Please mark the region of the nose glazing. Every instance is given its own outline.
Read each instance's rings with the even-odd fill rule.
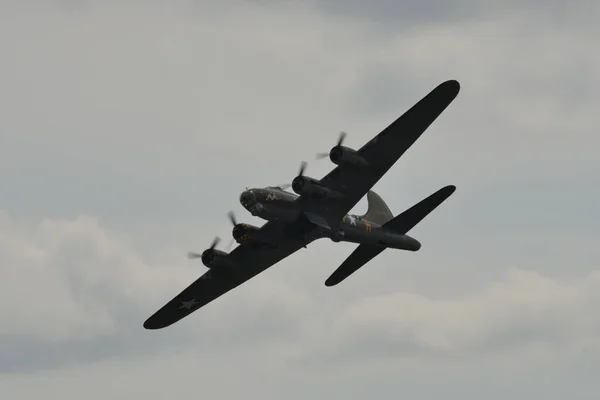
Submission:
[[[251,191],[244,191],[240,196],[240,201],[242,205],[246,208],[250,207],[254,202],[255,200],[255,194]]]

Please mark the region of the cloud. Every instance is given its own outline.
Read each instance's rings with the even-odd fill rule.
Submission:
[[[139,3],[97,5],[71,13],[53,7],[40,14],[15,10],[1,24],[5,62],[0,67],[3,146],[0,150],[0,181],[6,189],[5,205],[24,214],[69,216],[71,212],[93,214],[116,222],[157,218],[180,222],[199,212],[198,203],[211,210],[232,199],[228,207],[234,207],[240,190],[248,185],[263,185],[291,181],[300,161],[332,146],[339,130],[349,131],[348,145],[358,147],[444,79],[458,78],[462,88],[458,98],[377,187],[391,192],[400,180],[411,190],[429,185],[456,184],[462,191],[486,183],[584,180],[596,174],[595,136],[597,100],[592,89],[599,80],[597,54],[587,51],[595,40],[580,26],[559,30],[532,24],[528,14],[489,12],[460,24],[433,25],[411,32],[373,33],[369,24],[352,18],[328,18],[306,5],[246,3],[235,8],[194,6],[184,2],[167,11],[153,3],[139,12]],[[326,173],[330,164],[311,162],[308,172],[316,178]],[[11,37],[17,37],[20,45],[14,46]],[[43,194],[45,202],[35,200]]]
[[[86,216],[61,220],[46,219],[38,223],[16,221],[5,212],[0,217],[0,264],[1,298],[0,317],[4,322],[0,331],[4,341],[0,353],[0,371],[14,371],[58,367],[71,364],[86,363],[117,356],[135,356],[175,349],[169,343],[190,344],[198,333],[209,340],[205,345],[196,343],[208,352],[216,351],[214,345],[239,347],[241,337],[245,346],[266,341],[275,336],[290,334],[295,328],[298,318],[308,312],[307,307],[313,303],[307,294],[285,283],[263,279],[254,284],[250,291],[244,290],[207,308],[204,319],[180,324],[184,329],[172,329],[166,333],[150,334],[142,328],[143,320],[182,290],[203,272],[204,267],[184,268],[181,255],[162,250],[161,259],[141,255],[133,247],[128,237],[105,228],[94,218]]]
[[[156,270],[144,263],[140,256],[122,243],[116,235],[102,228],[94,218],[82,216],[72,220],[45,220],[35,225],[15,221],[6,213],[2,213],[0,247],[2,256],[0,273],[2,281],[0,316],[4,322],[1,329],[3,340],[0,369],[4,370],[59,365],[67,361],[100,357],[104,354],[115,353],[118,349],[107,346],[90,355],[90,350],[127,334],[129,320],[139,305],[160,289],[157,283],[168,286],[174,275],[157,278]],[[178,272],[171,267],[170,272]]]
[[[493,365],[505,365],[509,368],[527,369],[534,366],[548,366],[598,352],[600,345],[598,338],[600,323],[593,310],[598,301],[598,287],[600,283],[600,271],[594,271],[582,279],[572,282],[563,282],[545,277],[534,271],[510,268],[501,281],[491,283],[482,289],[456,298],[433,298],[414,293],[394,292],[383,295],[371,294],[354,298],[349,304],[332,316],[332,322],[325,325],[312,339],[318,344],[311,353],[298,358],[312,367],[331,363],[340,369],[366,364],[365,373],[374,362],[388,362],[395,366],[424,365],[436,365],[451,366],[457,363],[472,365],[489,362]]]
[[[2,296],[0,318],[5,322],[2,326],[4,371],[87,363],[118,355],[139,357],[144,353],[156,354],[187,347],[211,353],[251,348],[251,343],[263,348],[285,344],[291,366],[317,362],[322,366],[330,362],[352,365],[369,364],[383,359],[448,361],[456,359],[473,361],[490,357],[510,357],[517,365],[532,355],[554,362],[597,348],[600,323],[594,312],[600,290],[600,270],[578,281],[564,282],[545,277],[534,271],[510,268],[502,280],[459,298],[435,298],[415,293],[396,291],[383,294],[374,288],[351,294],[343,293],[332,303],[333,292],[318,282],[294,279],[295,272],[279,264],[280,276],[264,273],[171,328],[158,333],[149,333],[141,328],[144,319],[194,279],[184,267],[176,267],[176,260],[160,266],[133,250],[124,236],[104,228],[96,219],[83,216],[70,220],[45,220],[36,225],[22,224],[3,213],[0,240]],[[319,253],[312,253],[307,261],[323,258]]]
[[[600,283],[600,273],[596,271],[580,281],[569,284],[543,277],[537,272],[510,268],[504,281],[496,283],[459,300],[444,301],[428,299],[422,296],[402,293],[368,299],[349,309],[342,319],[363,326],[380,327],[381,331],[390,332],[392,338],[405,332],[412,336],[415,343],[434,352],[464,354],[472,350],[486,349],[503,352],[508,348],[525,343],[535,344],[538,340],[558,349],[563,345],[569,346],[580,339],[594,339],[599,327],[596,319],[590,320],[587,313],[597,300],[597,287]],[[511,343],[513,339],[517,339],[516,343]]]

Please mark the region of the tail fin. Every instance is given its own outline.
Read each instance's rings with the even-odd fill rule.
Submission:
[[[394,218],[385,223],[384,227],[394,231],[396,233],[405,234],[410,230],[449,197],[457,188],[453,185],[449,185],[439,190],[403,212]]]
[[[384,201],[378,194],[373,191],[369,191],[367,194],[368,208],[366,213],[361,217],[378,225],[382,225],[389,221],[393,218],[393,215],[389,208]]]

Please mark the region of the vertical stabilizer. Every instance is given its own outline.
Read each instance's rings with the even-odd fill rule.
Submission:
[[[392,219],[393,215],[389,208],[384,201],[378,194],[373,191],[369,191],[367,194],[368,208],[366,213],[361,217],[378,225],[382,225]]]

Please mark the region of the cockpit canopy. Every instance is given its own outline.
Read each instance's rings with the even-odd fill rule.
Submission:
[[[280,191],[284,192],[286,190],[283,187],[279,186],[267,186],[266,189]]]

